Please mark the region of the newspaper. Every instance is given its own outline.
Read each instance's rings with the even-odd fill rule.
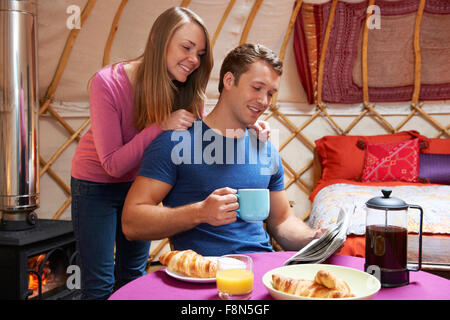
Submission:
[[[347,236],[347,232],[352,214],[355,210],[355,206],[343,206],[340,210],[336,223],[330,226],[324,234],[319,239],[314,239],[283,264],[285,265],[311,263],[321,263],[343,246]]]

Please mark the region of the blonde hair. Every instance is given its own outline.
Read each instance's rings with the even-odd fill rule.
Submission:
[[[162,13],[155,21],[149,35],[144,53],[135,60],[143,59],[137,68],[134,86],[135,116],[135,127],[140,131],[152,123],[160,124],[170,116],[171,112],[181,108],[190,111],[198,118],[202,118],[206,87],[213,65],[213,59],[208,32],[201,18],[191,10],[181,7],[173,7]],[[205,54],[201,56],[200,66],[188,78],[185,83],[174,84],[168,74],[166,57],[168,44],[175,32],[183,25],[192,22],[198,24],[204,32],[206,41]]]

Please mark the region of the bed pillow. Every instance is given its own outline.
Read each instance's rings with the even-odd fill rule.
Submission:
[[[362,182],[374,182],[395,181],[418,182],[419,166],[419,154],[420,150],[418,137],[416,139],[400,142],[377,144],[367,144],[366,151],[365,162],[362,177]]]
[[[442,154],[450,154],[450,139],[432,138],[426,138],[427,143],[427,147],[422,150],[421,149],[421,153]]]
[[[424,180],[430,183],[445,184],[450,185],[450,154],[420,154],[419,174],[419,178]]]
[[[358,147],[358,141],[362,140],[366,143],[378,144],[383,143],[404,141],[413,139],[421,135],[416,131],[404,131],[391,134],[368,136],[325,136],[315,141],[318,156],[322,170],[321,177],[321,181],[337,179],[359,180],[363,171],[365,155],[365,150]]]

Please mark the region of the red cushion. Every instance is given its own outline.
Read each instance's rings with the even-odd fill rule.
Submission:
[[[450,154],[450,139],[432,138],[425,138],[428,143],[428,147],[424,149],[421,150],[422,153],[443,154]]]
[[[418,131],[404,131],[393,134],[368,136],[325,136],[315,141],[318,155],[322,169],[321,181],[326,181],[334,179],[346,179],[355,180],[360,179],[364,167],[365,151],[357,146],[358,141],[362,140],[366,143],[370,143],[377,144],[382,143],[403,141],[412,139],[419,136]]]
[[[419,163],[419,138],[401,142],[378,144],[368,144],[366,150],[366,154],[364,167],[362,177],[363,182],[397,181],[416,182],[418,181]]]

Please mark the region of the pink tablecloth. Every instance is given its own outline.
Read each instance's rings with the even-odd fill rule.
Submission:
[[[114,293],[109,300],[214,300],[218,299],[216,286],[215,283],[197,284],[185,282],[175,279],[166,274],[165,270],[160,270],[141,277],[127,284]],[[373,299],[390,300],[406,300],[425,299],[450,300],[450,280],[427,273],[419,270],[419,272],[410,272],[410,284],[406,286],[394,288],[382,288]],[[272,252],[270,253],[255,253],[247,254],[253,258],[255,279],[252,300],[271,300],[272,298],[262,282],[263,275],[270,270],[282,266],[284,262],[296,252]],[[340,255],[334,255],[324,262],[328,264],[340,265],[362,270],[364,265],[364,259],[355,257]]]

